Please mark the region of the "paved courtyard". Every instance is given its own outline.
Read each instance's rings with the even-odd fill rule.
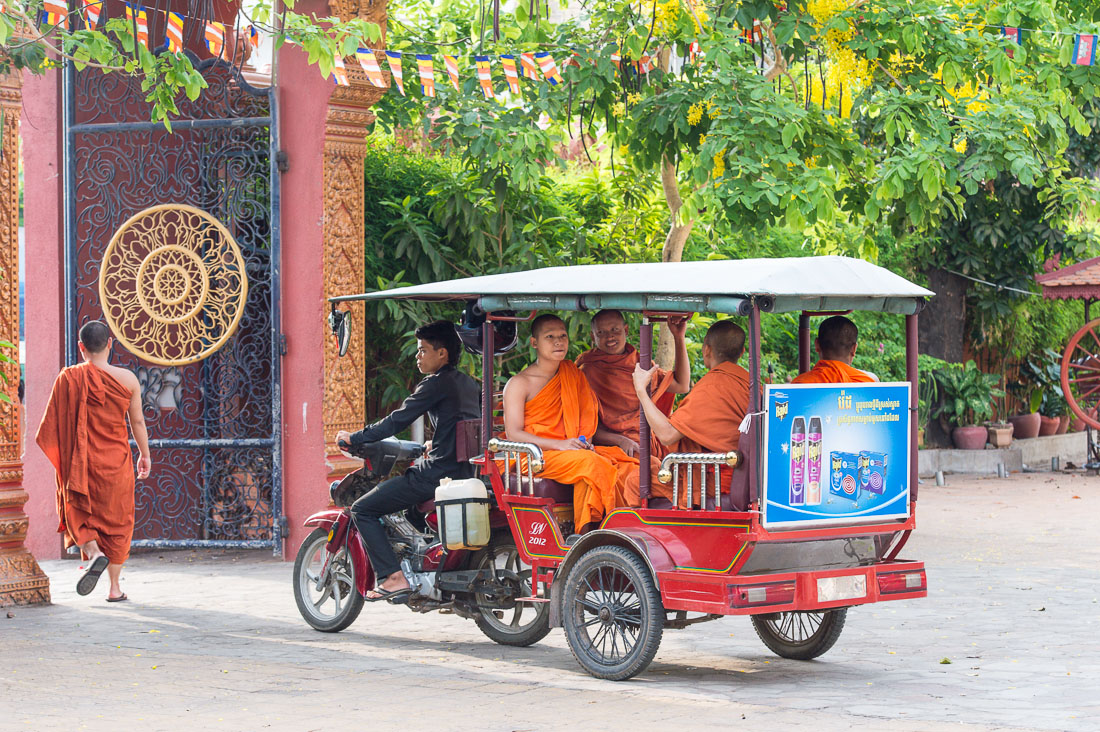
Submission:
[[[131,603],[105,604],[106,580],[86,599],[75,595],[78,562],[45,561],[55,604],[49,607],[0,610],[0,730],[370,730],[390,725],[443,730],[813,729],[980,730],[995,729],[1100,730],[1100,478],[1038,472],[1002,480],[949,477],[946,487],[921,486],[917,530],[902,555],[927,561],[930,597],[853,609],[837,646],[816,662],[787,661],[769,654],[745,618],[731,618],[666,633],[658,657],[647,672],[630,682],[596,681],[578,669],[559,629],[531,649],[505,648],[485,639],[472,622],[437,614],[415,615],[403,608],[369,605],[348,631],[332,635],[312,631],[299,617],[290,588],[291,565],[253,552],[166,552],[136,556],[122,575]]]

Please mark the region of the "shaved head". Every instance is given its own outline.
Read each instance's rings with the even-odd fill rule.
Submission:
[[[856,345],[858,340],[858,327],[849,319],[842,316],[833,316],[823,321],[819,327],[817,339],[822,357],[828,360],[850,361],[852,350]]]
[[[595,314],[592,320],[593,327],[595,327],[598,322],[605,322],[612,323],[616,322],[625,324],[625,319],[620,310],[612,309],[604,309]]]
[[[742,328],[729,320],[719,320],[709,328],[704,339],[704,345],[709,346],[714,357],[714,365],[724,362],[736,362],[743,353],[746,334]]]
[[[547,326],[551,324],[559,324],[564,327],[564,321],[559,317],[553,314],[544,314],[537,317],[532,321],[531,328],[531,337],[537,339],[541,331]]]
[[[107,346],[110,338],[110,332],[107,326],[101,321],[90,321],[82,326],[79,331],[78,336],[80,342],[84,347],[87,352],[93,354],[102,352]]]
[[[598,312],[593,318],[591,328],[594,345],[599,350],[610,355],[617,355],[623,353],[627,346],[627,327],[625,319],[619,310],[607,309]]]

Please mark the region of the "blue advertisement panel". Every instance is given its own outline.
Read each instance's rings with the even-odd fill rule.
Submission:
[[[763,523],[766,528],[790,528],[802,526],[863,523],[908,517],[909,513],[910,446],[910,383],[766,385],[765,454]]]

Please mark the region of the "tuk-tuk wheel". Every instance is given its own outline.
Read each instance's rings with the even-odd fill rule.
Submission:
[[[478,604],[475,622],[485,635],[498,644],[521,647],[530,646],[545,637],[550,632],[548,604],[542,603],[513,602],[507,607],[495,607],[488,599],[478,596]],[[509,534],[493,538],[492,543],[473,557],[472,565],[474,569],[492,568],[498,582],[510,585],[516,597],[528,597],[534,594],[531,567],[523,562],[513,540]]]
[[[584,669],[594,677],[611,680],[626,680],[645,670],[654,658],[661,641],[665,612],[657,586],[644,561],[630,550],[619,546],[601,546],[584,553],[568,573],[562,595],[562,623],[571,652]]]
[[[831,610],[816,612],[787,612],[753,615],[751,619],[757,634],[767,647],[780,657],[797,660],[810,660],[823,654],[833,646],[841,634],[846,618],[847,608],[838,608]]]

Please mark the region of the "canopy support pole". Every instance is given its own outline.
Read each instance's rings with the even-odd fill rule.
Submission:
[[[798,354],[799,374],[805,373],[810,370],[811,351],[810,322],[811,316],[804,310],[800,315],[799,319],[798,338],[798,346],[799,350]]]
[[[755,298],[753,298],[752,305],[749,315],[750,357],[750,412],[757,412],[761,411],[760,400],[760,363],[761,359],[760,348],[760,312]]]
[[[482,398],[481,431],[481,449],[483,453],[488,451],[488,442],[492,436],[492,414],[494,386],[493,360],[495,348],[494,337],[495,333],[493,323],[487,319],[482,326]]]
[[[918,351],[918,314],[905,315],[906,359],[906,378],[911,383],[910,406],[910,503],[915,503],[917,499],[918,485],[918,457],[917,434],[919,429],[918,410],[919,382]]]
[[[650,461],[650,428],[645,416],[644,410],[639,410],[639,492],[643,507],[648,508],[651,488]],[[653,330],[653,325],[648,316],[643,315],[639,333],[639,363],[642,368],[648,370],[651,366]]]

